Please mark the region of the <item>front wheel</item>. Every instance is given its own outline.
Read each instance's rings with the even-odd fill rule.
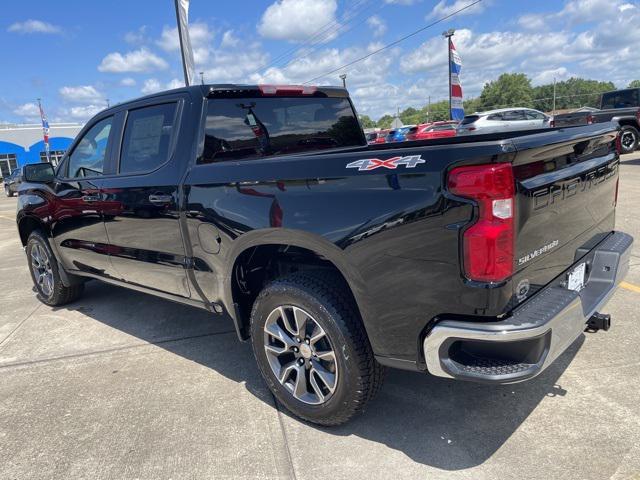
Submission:
[[[638,130],[632,126],[626,125],[621,128],[620,133],[621,153],[626,154],[634,152],[637,148],[639,136]]]
[[[51,306],[59,306],[71,302],[77,298],[82,294],[84,287],[83,283],[66,287],[62,281],[59,272],[59,267],[46,238],[38,231],[34,231],[29,236],[26,247],[26,252],[29,263],[29,267],[34,285],[38,294],[38,298],[44,303]]]
[[[337,425],[347,421],[364,407],[381,385],[384,368],[376,362],[357,308],[340,279],[331,279],[309,274],[296,273],[276,280],[266,286],[255,301],[251,317],[251,332],[253,351],[263,377],[278,401],[296,416],[320,425]]]
[[[5,193],[7,197],[13,197],[13,192],[11,191],[9,186],[5,185],[4,190],[5,188]]]

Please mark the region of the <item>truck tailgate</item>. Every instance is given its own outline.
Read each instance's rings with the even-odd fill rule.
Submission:
[[[600,124],[513,138],[517,152],[513,164],[517,190],[515,207],[516,217],[515,272],[512,283],[515,298],[521,302],[564,271],[576,261],[578,249],[585,248],[590,249],[612,232],[614,227],[618,177],[618,154],[616,150],[617,127],[612,124]],[[548,136],[548,141],[540,141],[543,136]]]

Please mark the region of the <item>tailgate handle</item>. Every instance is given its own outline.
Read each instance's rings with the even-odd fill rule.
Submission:
[[[148,196],[148,198],[151,203],[165,204],[169,203],[173,200],[173,196],[172,195],[164,194],[153,194]]]

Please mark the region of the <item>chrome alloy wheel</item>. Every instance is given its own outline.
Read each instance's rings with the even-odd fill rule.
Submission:
[[[48,254],[42,246],[35,243],[31,249],[31,263],[32,265],[34,278],[42,294],[49,298],[53,290],[53,273],[50,260]]]
[[[310,314],[298,307],[285,305],[277,307],[268,315],[264,328],[264,345],[266,356],[274,374],[281,384],[297,399],[307,404],[317,405],[326,402],[333,394],[337,385],[338,373],[335,353],[326,333]]]
[[[621,139],[621,143],[626,150],[627,148],[627,150],[632,148],[636,141],[635,134],[631,131],[626,131],[622,133]]]

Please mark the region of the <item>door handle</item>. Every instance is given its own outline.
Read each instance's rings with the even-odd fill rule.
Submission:
[[[100,196],[98,195],[85,195],[81,197],[83,201],[89,203],[96,202],[100,200]]]
[[[172,195],[164,194],[153,194],[148,196],[148,198],[151,203],[165,204],[169,203],[173,200],[173,196]]]

